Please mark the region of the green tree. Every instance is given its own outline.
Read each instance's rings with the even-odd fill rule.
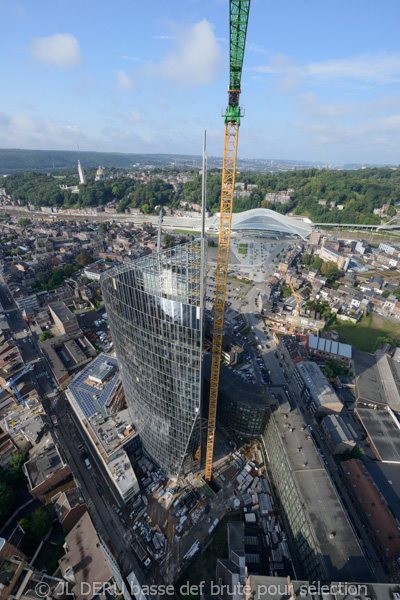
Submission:
[[[166,234],[164,237],[164,244],[169,248],[171,248],[175,243],[175,237],[169,234]]]
[[[78,254],[75,260],[77,264],[83,267],[93,262],[93,257],[87,253],[85,252],[81,252],[83,253]]]
[[[374,351],[376,351],[380,345],[388,344],[393,347],[397,346],[396,345],[396,344],[390,336],[380,336],[376,338],[375,342]]]
[[[28,532],[29,528],[29,519],[27,518],[22,518],[18,523],[22,528],[25,531],[23,532]]]
[[[31,220],[28,218],[20,218],[18,222],[19,225],[23,227],[25,227],[31,224]]]
[[[144,214],[148,214],[152,212],[152,210],[149,204],[146,203],[141,206],[141,209]]]
[[[28,460],[28,454],[25,452],[20,453],[16,451],[9,462],[6,472],[7,481],[12,485],[18,484],[18,483],[26,481],[25,476],[23,472],[23,467],[24,463]]]
[[[48,279],[49,279],[48,275],[42,272],[39,272],[36,277],[37,280],[41,283],[47,283]]]
[[[292,293],[290,287],[285,284],[283,284],[281,288],[281,292],[280,296],[283,300],[284,299],[292,295]]]
[[[48,281],[48,285],[52,288],[60,286],[64,281],[64,268],[62,267],[58,267],[54,268],[50,277]]]
[[[68,264],[64,266],[64,272],[65,276],[69,277],[72,276],[75,271],[74,267],[72,265]]]
[[[54,337],[49,331],[45,331],[39,336],[38,340],[39,342],[43,342]]]
[[[312,261],[312,255],[307,253],[303,255],[302,261],[304,265],[310,265]]]
[[[323,260],[319,257],[315,257],[312,261],[310,266],[311,266],[312,269],[317,270],[319,271],[323,263]]]
[[[339,272],[337,264],[332,261],[329,261],[322,264],[320,269],[321,275],[326,276],[328,280],[328,281],[332,282],[336,280]]]
[[[46,535],[49,530],[51,526],[52,520],[48,512],[45,507],[40,507],[30,515],[29,520],[29,530],[36,538],[41,539]]]
[[[365,455],[365,451],[361,447],[357,445],[351,451],[349,448],[344,451],[342,455],[343,460],[348,460],[353,459],[353,458],[362,460],[363,459]]]
[[[129,203],[129,200],[127,199],[122,199],[117,205],[117,212],[122,214],[125,213],[126,208]]]
[[[0,522],[4,522],[10,513],[14,503],[15,499],[15,493],[13,489],[4,481],[0,481]]]

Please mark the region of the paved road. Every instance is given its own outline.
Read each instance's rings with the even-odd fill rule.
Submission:
[[[54,410],[59,424],[55,429],[55,433],[65,453],[68,462],[88,503],[91,516],[97,530],[108,544],[111,542],[111,546],[118,558],[118,562],[122,572],[125,576],[133,570],[142,586],[148,584],[158,575],[154,567],[149,571],[145,570],[132,550],[130,545],[134,536],[129,524],[129,511],[115,495],[109,484],[103,467],[82,436],[64,394],[61,394]],[[89,471],[84,464],[84,458],[89,455],[92,467]],[[114,506],[122,510],[122,518],[116,512]],[[97,487],[99,483],[104,494],[99,494]]]

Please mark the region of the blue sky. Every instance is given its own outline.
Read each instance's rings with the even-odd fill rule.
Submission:
[[[1,38],[0,147],[45,149],[88,150],[147,153],[201,154],[202,130],[208,130],[208,154],[221,156],[223,151],[223,120],[220,113],[227,103],[229,0],[173,0],[169,1],[105,0],[0,0]],[[389,164],[400,164],[400,0],[274,0],[252,0],[242,83],[241,103],[247,112],[240,129],[238,156],[254,158],[308,160],[336,164],[351,162]]]

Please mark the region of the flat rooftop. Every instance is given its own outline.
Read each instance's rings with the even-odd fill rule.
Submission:
[[[381,352],[377,352],[376,357],[376,361],[377,367],[388,404],[393,410],[400,410],[400,395],[399,391],[400,383],[400,377],[399,364],[391,359],[386,353]]]
[[[69,397],[73,397],[83,417],[87,419],[103,411],[104,416],[107,416],[103,410],[108,404],[121,380],[118,365],[117,359],[105,354],[100,354],[85,368],[76,376],[68,387]],[[108,366],[112,366],[114,370],[109,379],[103,384],[97,384],[89,380],[89,377],[95,373],[98,368]]]
[[[120,490],[122,495],[124,496],[130,492],[136,487],[138,487],[137,478],[127,455],[124,451],[115,458],[109,462],[108,467],[109,471],[111,474],[115,484]]]
[[[2,412],[4,416],[2,422],[6,430],[10,432],[16,429],[22,429],[33,417],[42,415],[46,417],[46,414],[41,403],[38,398],[32,398],[26,405],[13,403],[6,407],[2,406]]]
[[[129,415],[128,409],[124,409],[105,417],[100,412],[91,417],[88,421],[90,427],[97,440],[92,440],[97,446],[96,441],[102,448],[107,456],[111,455],[118,447],[124,445],[128,439],[131,439],[136,433],[132,426],[132,421]]]
[[[26,462],[24,466],[29,482],[31,489],[33,489],[40,485],[56,473],[66,466],[53,439],[50,433],[42,439],[39,445],[35,447],[35,453],[30,460]]]
[[[393,412],[393,417],[387,410],[381,409],[375,409],[364,407],[357,405],[356,411],[364,427],[382,462],[396,463],[400,463],[400,423]]]
[[[59,381],[68,374],[71,369],[75,369],[89,361],[90,361],[91,355],[95,355],[95,351],[86,338],[82,336],[72,340],[68,334],[64,334],[41,342],[41,348],[57,380]]]
[[[58,302],[54,302],[49,304],[49,307],[60,320],[62,322],[66,322],[74,318],[75,318],[75,316],[71,311],[65,304],[64,302],[60,301]]]
[[[89,379],[95,381],[102,383],[107,380],[112,373],[115,369],[115,367],[107,361],[108,362],[103,362],[93,370],[89,376]]]
[[[370,581],[372,575],[365,558],[337,496],[331,481],[312,441],[305,438],[310,433],[306,427],[302,432],[301,427],[305,427],[301,414],[296,410],[290,411],[286,420],[284,416],[285,412],[281,409],[273,414],[281,438],[308,517],[310,529],[313,533],[319,553],[330,581]],[[328,538],[332,532],[336,533],[333,539]],[[285,426],[290,425],[292,432]]]
[[[377,367],[375,355],[370,354],[359,350],[354,350],[353,355],[356,379],[357,399],[359,401],[364,401],[375,404],[387,405],[387,400],[384,388],[382,384],[380,373]]]

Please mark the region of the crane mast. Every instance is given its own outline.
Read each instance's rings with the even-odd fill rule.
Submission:
[[[216,272],[216,286],[214,310],[214,321],[211,368],[209,406],[206,452],[205,477],[207,481],[211,481],[219,382],[226,289],[229,259],[229,252],[233,198],[235,181],[238,133],[242,113],[239,104],[241,85],[241,78],[249,12],[250,0],[230,0],[230,77],[228,95],[228,106],[225,113],[225,130],[219,230],[218,257]]]
[[[301,299],[299,295],[295,292],[290,276],[289,277],[288,275],[287,280],[290,286],[291,290],[296,302],[296,308],[294,311],[293,316],[290,327],[289,332],[291,334],[293,333],[297,317],[300,313],[301,307]]]

